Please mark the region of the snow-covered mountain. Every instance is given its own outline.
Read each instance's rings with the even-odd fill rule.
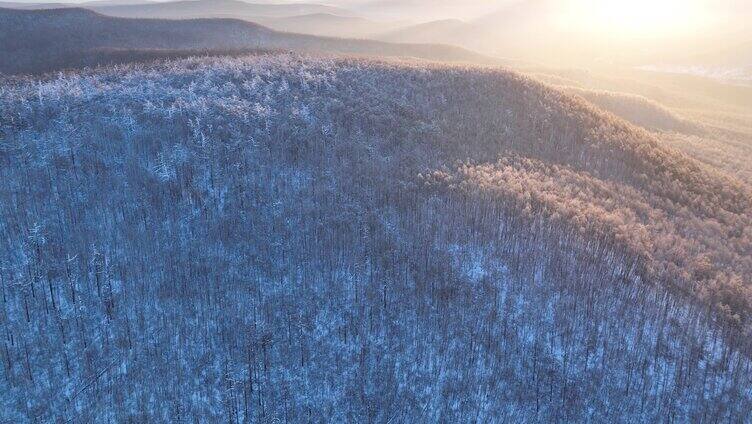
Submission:
[[[752,88],[693,77],[619,68],[596,72],[529,65],[525,75],[498,67],[493,59],[446,45],[404,44],[284,33],[240,19],[121,19],[78,8],[35,11],[0,9],[0,72],[0,112],[0,422],[636,422],[746,422],[752,410],[752,164]],[[463,26],[466,21],[449,21],[438,26]]]
[[[679,421],[701,421],[703,416],[742,422],[752,406],[749,351],[742,334],[749,325],[749,289],[739,277],[750,275],[749,246],[752,200],[748,186],[661,144],[656,136],[598,110],[584,101],[509,72],[489,69],[346,59],[315,59],[286,54],[263,54],[242,58],[188,59],[4,83],[0,95],[0,176],[4,182],[0,195],[0,257],[3,295],[0,418],[10,420],[74,418],[78,421],[272,420],[305,421],[489,421],[655,421],[670,416]]]

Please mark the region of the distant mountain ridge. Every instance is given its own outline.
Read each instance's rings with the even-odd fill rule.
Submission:
[[[441,20],[406,27],[384,33],[378,38],[386,41],[447,43],[479,51],[489,52],[511,58],[536,59],[549,57],[564,58],[568,56],[576,57],[579,49],[574,49],[567,42],[572,35],[564,36],[556,24],[556,18],[559,8],[557,2],[550,0],[519,0],[503,4],[497,11],[467,21]]]
[[[260,2],[233,0],[183,0],[158,2],[146,0],[95,0],[81,3],[38,3],[0,2],[0,7],[25,10],[34,10],[82,7],[108,16],[134,18],[165,19],[227,18],[243,20],[261,24],[280,31],[314,35],[353,38],[363,38],[396,28],[403,24],[396,22],[379,22],[360,16],[356,13],[344,8],[314,3],[292,3]]]
[[[180,0],[147,4],[123,5],[109,5],[101,6],[90,4],[85,7],[107,15],[121,17],[178,19],[201,18],[232,14],[235,18],[242,19],[249,17],[285,17],[318,13],[331,14],[343,17],[355,17],[354,13],[342,8],[312,3],[275,3],[271,4],[263,3],[251,3],[238,0]]]
[[[45,10],[24,10],[0,9],[0,71],[4,73],[34,73],[51,71],[76,65],[76,56],[100,49],[130,49],[195,50],[199,51],[277,49],[321,53],[421,58],[431,60],[499,63],[495,60],[454,46],[411,44],[395,44],[376,41],[339,39],[278,32],[257,24],[235,19],[205,19],[181,20],[137,19],[109,17],[89,10],[76,8]]]
[[[18,2],[10,2],[0,1],[0,8],[6,8],[28,10],[83,7],[98,6],[133,5],[144,5],[156,2],[149,0],[93,0],[79,3],[51,2],[34,3]]]
[[[402,26],[400,22],[376,21],[345,8],[315,3],[256,3],[237,0],[180,0],[147,4],[134,4],[103,6],[87,3],[84,7],[109,16],[139,18],[187,19],[202,18],[227,18],[240,19],[261,24],[280,31],[315,35],[354,38],[372,38],[376,35]]]
[[[382,33],[378,38],[387,41],[447,43],[488,54],[555,65],[577,66],[604,63],[616,63],[631,66],[660,63],[669,59],[671,63],[679,64],[683,50],[698,53],[709,50],[708,61],[715,64],[731,63],[749,65],[750,49],[742,44],[752,42],[752,34],[748,25],[737,28],[739,22],[746,22],[746,8],[738,7],[733,18],[720,19],[727,24],[698,24],[695,33],[680,33],[664,35],[647,31],[641,34],[604,30],[595,25],[591,28],[581,25],[574,18],[582,4],[571,0],[510,0],[499,6],[498,10],[467,21],[463,24],[447,25],[445,21],[438,20]],[[717,8],[724,11],[724,2],[718,2]],[[723,46],[733,47],[718,55],[718,50],[724,50]]]

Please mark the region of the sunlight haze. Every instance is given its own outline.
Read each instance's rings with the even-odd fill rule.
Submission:
[[[579,25],[603,32],[621,32],[630,35],[667,35],[694,30],[707,22],[703,14],[705,11],[700,0],[573,0],[572,11],[574,25]]]

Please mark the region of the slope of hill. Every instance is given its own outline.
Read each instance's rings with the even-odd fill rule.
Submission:
[[[609,100],[621,103],[618,107],[612,107],[606,102],[595,103],[632,122],[647,128],[661,130],[679,130],[684,134],[660,134],[661,140],[700,160],[752,184],[752,124],[752,87],[724,83],[711,79],[687,75],[652,72],[642,70],[611,67],[586,71],[573,69],[542,69],[537,67],[523,66],[520,70],[543,82],[557,86],[575,87],[576,91],[614,92],[623,93]],[[628,101],[631,96],[648,99],[647,103],[643,101]],[[680,116],[680,123],[675,119]]]
[[[5,8],[25,10],[49,9],[54,8],[62,8],[71,7],[70,4],[62,3],[34,3],[12,2],[0,2],[0,8]]]
[[[367,19],[355,17],[344,17],[332,14],[318,13],[314,14],[298,15],[286,17],[249,17],[245,19],[267,26],[275,30],[323,36],[354,38],[367,38],[392,28],[396,28],[400,24],[391,22],[378,22]]]
[[[116,18],[104,16],[85,9],[68,8],[60,9],[31,11],[0,9],[0,69],[2,73],[36,73],[56,70],[80,63],[89,64],[92,52],[99,50],[193,50],[197,51],[275,49],[377,56],[397,56],[449,61],[471,61],[492,63],[496,60],[459,48],[439,45],[404,45],[365,40],[338,39],[277,32],[259,25],[238,20],[225,19],[169,20]]]
[[[204,58],[65,74],[44,79],[7,79],[0,89],[0,281],[2,289],[0,369],[0,419],[14,422],[71,419],[79,422],[132,421],[493,422],[743,422],[752,410],[750,363],[752,197],[749,187],[662,145],[653,135],[603,113],[583,101],[512,73],[490,69],[270,54],[244,58]]]
[[[610,112],[636,125],[650,130],[678,132],[693,134],[702,133],[702,129],[700,125],[683,118],[661,105],[642,96],[607,91],[591,90],[567,86],[559,87],[567,93],[580,96],[602,109]]]
[[[431,42],[436,42],[436,40],[451,41],[454,37],[455,43],[462,31],[470,30],[470,25],[460,20],[452,19],[447,19],[406,26],[389,31],[385,31],[384,33],[379,35],[379,39],[394,42],[425,42],[421,40],[431,40]]]

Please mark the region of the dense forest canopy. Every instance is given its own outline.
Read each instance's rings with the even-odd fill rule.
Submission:
[[[747,183],[672,148],[659,137],[600,110],[581,99],[512,72],[488,68],[260,53],[251,56],[189,59],[94,69],[37,78],[5,78],[0,85],[0,277],[1,288],[0,418],[9,421],[211,421],[464,422],[506,421],[552,422],[743,422],[752,412],[749,336],[752,328],[752,195]],[[606,94],[580,92],[608,102]]]

